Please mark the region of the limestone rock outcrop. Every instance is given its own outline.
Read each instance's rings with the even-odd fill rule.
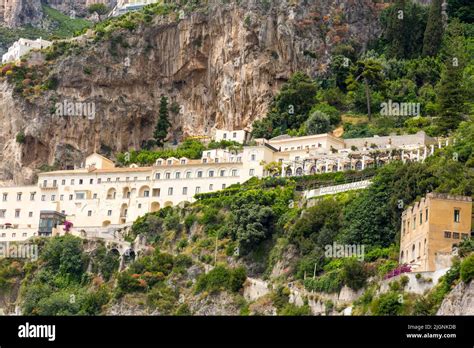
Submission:
[[[436,315],[474,315],[474,282],[472,281],[468,284],[463,283],[465,282],[460,282],[444,299]]]

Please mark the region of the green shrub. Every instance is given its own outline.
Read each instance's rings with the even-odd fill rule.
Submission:
[[[202,274],[198,279],[196,285],[196,292],[199,293],[203,291],[213,292],[217,292],[225,290],[232,292],[238,292],[242,288],[246,278],[246,271],[242,267],[234,269],[230,269],[224,266],[219,265],[212,270],[206,274]]]
[[[344,284],[356,291],[364,287],[366,283],[367,275],[365,268],[363,263],[352,258],[347,260],[344,264],[342,272],[342,279]]]
[[[24,144],[26,139],[25,134],[23,132],[19,132],[18,134],[17,132],[16,138],[16,142],[20,144]]]
[[[474,253],[473,253],[462,261],[460,271],[461,280],[465,283],[469,283],[474,277]]]
[[[288,303],[279,313],[279,315],[284,316],[307,316],[311,315],[311,310],[309,306],[308,305],[304,305],[300,307],[297,306],[293,304]]]
[[[374,315],[383,316],[391,316],[398,315],[401,313],[403,306],[400,300],[400,295],[395,292],[390,292],[381,295],[374,301],[371,306],[371,310]]]

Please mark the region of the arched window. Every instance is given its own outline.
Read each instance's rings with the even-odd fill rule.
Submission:
[[[296,176],[302,176],[303,174],[303,169],[300,167],[299,166],[296,170]]]

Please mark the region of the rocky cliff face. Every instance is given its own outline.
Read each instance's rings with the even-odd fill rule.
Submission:
[[[264,3],[257,0],[248,0],[235,4],[222,5],[221,0],[209,5],[206,11],[187,15],[179,20],[173,18],[155,18],[152,24],[138,28],[132,33],[127,30],[114,32],[110,40],[94,42],[85,39],[78,53],[61,58],[48,66],[51,75],[58,78],[58,88],[31,99],[17,97],[7,81],[0,85],[0,145],[3,149],[0,162],[4,180],[15,179],[18,183],[32,181],[35,167],[47,163],[62,166],[76,164],[93,151],[113,152],[139,148],[144,141],[151,138],[156,119],[160,95],[167,95],[177,111],[173,113],[173,136],[209,134],[213,128],[241,129],[250,126],[252,121],[265,115],[270,99],[294,71],[303,71],[313,76],[325,73],[333,48],[340,43],[354,41],[363,46],[379,34],[377,19],[378,10],[371,0],[334,0],[314,3],[303,0],[283,0]],[[51,110],[55,103],[65,101],[95,103],[96,113],[93,119],[74,117],[51,117]],[[15,142],[15,135],[21,131],[26,135],[25,143],[21,145]]]
[[[2,25],[13,28],[28,25],[37,26],[41,26],[41,21],[43,18],[43,13],[41,5],[42,1],[40,0],[0,0],[0,25]],[[112,6],[117,2],[113,0],[46,0],[44,3],[63,12],[68,15],[87,16],[87,7],[94,3],[100,2]]]
[[[0,23],[8,27],[17,27],[29,24],[34,26],[39,24],[42,17],[41,0],[0,0]]]
[[[472,281],[468,284],[461,282],[445,297],[436,315],[474,315],[474,283]]]

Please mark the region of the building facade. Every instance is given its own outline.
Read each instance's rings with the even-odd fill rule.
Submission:
[[[447,195],[448,194],[429,193],[423,198],[405,210],[402,214],[400,252],[400,264],[409,264],[414,272],[431,272],[443,267],[441,260],[445,254],[449,259],[454,248],[462,239],[470,237],[472,226],[472,201],[471,197]]]
[[[139,217],[169,206],[174,206],[194,201],[196,194],[218,191],[238,183],[243,183],[253,177],[260,178],[276,174],[268,169],[268,164],[275,163],[281,168],[283,176],[290,176],[339,171],[351,169],[361,170],[374,163],[357,159],[361,150],[354,151],[348,148],[345,140],[337,138],[330,134],[323,134],[304,137],[280,137],[268,140],[257,139],[255,146],[244,146],[242,150],[229,150],[219,149],[204,151],[201,159],[176,158],[158,159],[153,166],[141,167],[133,164],[126,168],[118,167],[110,160],[98,154],[89,155],[81,168],[39,173],[37,185],[16,187],[0,187],[0,241],[24,240],[39,234],[39,225],[47,225],[49,233],[61,223],[67,220],[72,223],[76,231],[86,231],[99,228],[115,228],[132,223]],[[426,148],[434,141],[429,140],[422,144],[411,144],[413,160],[423,160],[419,153],[421,145]],[[60,214],[47,221],[45,217],[51,217],[51,211]]]
[[[116,17],[116,16],[120,16],[129,12],[137,11],[148,5],[153,4],[159,2],[159,0],[118,0],[117,4],[111,13],[111,16]]]
[[[28,53],[34,49],[43,49],[48,47],[52,45],[52,42],[39,38],[35,40],[24,39],[22,38],[17,41],[11,46],[9,48],[7,52],[2,57],[2,63],[4,64],[8,62],[16,62],[20,60],[22,56]]]

